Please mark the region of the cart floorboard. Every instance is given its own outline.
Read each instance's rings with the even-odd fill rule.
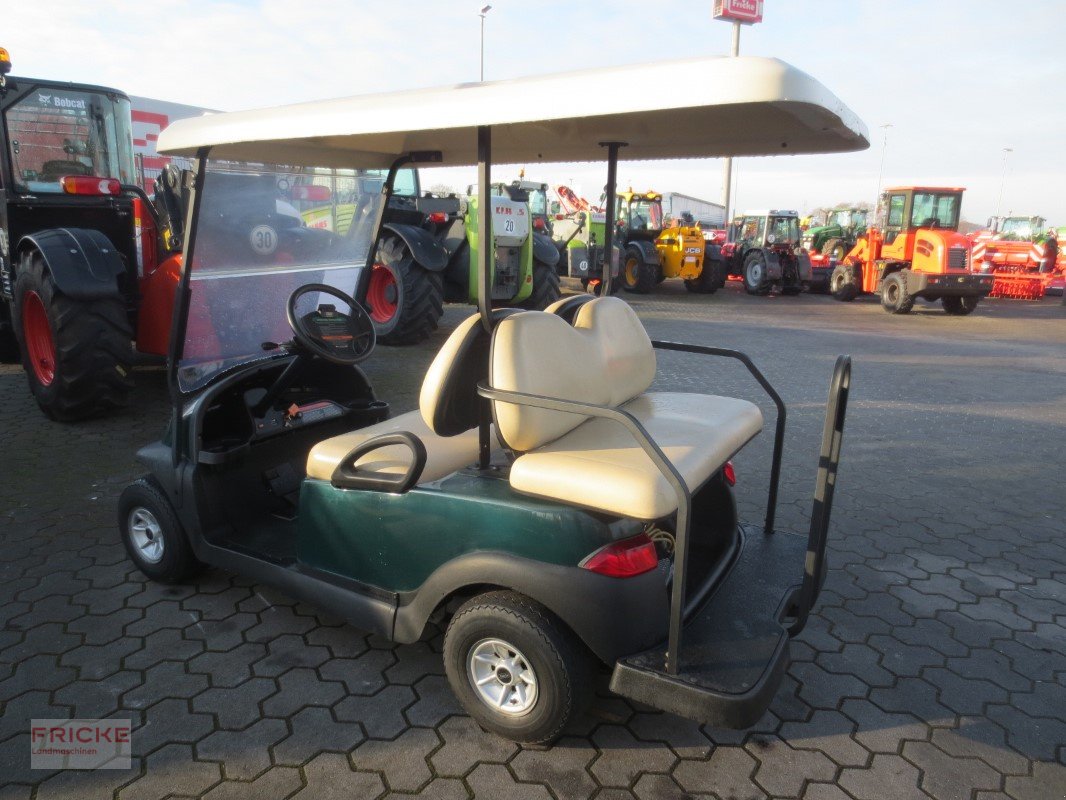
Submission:
[[[804,563],[809,538],[783,531],[768,535],[753,526],[740,525],[741,548],[733,567],[709,599],[685,622],[677,675],[665,671],[666,642],[646,651],[620,659],[615,665],[610,688],[619,694],[660,709],[711,724],[741,728],[756,723],[778,687],[789,661],[789,633],[781,620],[803,579],[799,566]]]

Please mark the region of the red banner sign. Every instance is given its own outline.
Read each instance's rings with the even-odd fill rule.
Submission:
[[[763,17],[763,0],[715,0],[713,11],[714,18],[738,22],[742,24],[752,24],[761,22]]]

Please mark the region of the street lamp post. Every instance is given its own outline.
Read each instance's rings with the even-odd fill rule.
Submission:
[[[484,82],[484,55],[485,33],[485,19],[488,13],[492,9],[492,5],[484,5],[478,12],[480,19],[480,32],[481,36],[480,47],[480,81]]]
[[[1014,152],[1012,148],[1008,147],[1002,148],[1003,156],[1001,183],[997,207],[997,218],[1002,218],[1002,208],[1005,186],[1005,182],[1007,167],[1008,154]]]
[[[881,155],[877,188],[875,196],[875,211],[880,201],[880,196],[883,178],[885,159],[887,149],[888,129],[895,126],[891,123],[887,123],[880,126],[883,131],[883,142]]]
[[[723,167],[723,203],[727,221],[731,219],[730,210],[732,175],[732,157],[725,157]],[[732,20],[732,30],[731,57],[735,57],[739,56],[739,50],[741,23],[736,20]]]

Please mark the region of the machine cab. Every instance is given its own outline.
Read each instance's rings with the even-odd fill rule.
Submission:
[[[914,187],[888,188],[883,192],[879,206],[880,226],[884,232],[885,247],[891,246],[902,233],[915,233],[919,228],[958,231],[963,188]]]

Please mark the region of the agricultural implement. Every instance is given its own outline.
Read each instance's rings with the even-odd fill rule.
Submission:
[[[1025,300],[1040,300],[1055,280],[1061,280],[1066,269],[1061,253],[1057,264],[1049,269],[1045,262],[1045,218],[1013,216],[1004,218],[994,217],[990,219],[988,228],[976,234],[972,240],[972,261],[975,271],[994,276],[990,297]]]

